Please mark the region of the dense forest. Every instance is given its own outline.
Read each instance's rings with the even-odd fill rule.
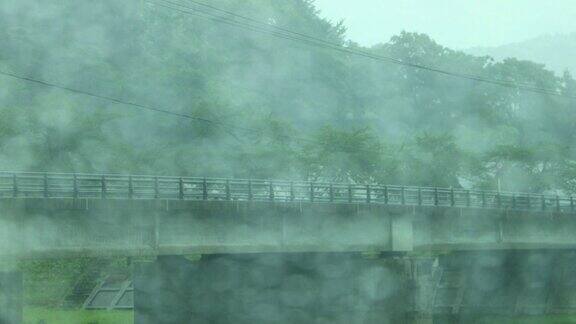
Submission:
[[[492,85],[337,52],[242,29],[138,0],[81,2],[70,0],[29,0],[0,4],[3,18],[0,22],[0,69],[113,98],[193,116],[204,120],[175,117],[0,76],[0,170],[124,173],[322,180],[478,188],[539,192],[557,190],[567,193],[576,192],[576,100]],[[423,34],[403,32],[383,44],[367,49],[345,40],[346,26],[321,19],[312,0],[284,1],[262,0],[213,0],[213,4],[262,21],[367,52],[455,72],[549,88],[568,94],[576,94],[576,82],[568,72],[560,78],[540,64],[513,59],[497,62],[489,57],[477,57],[444,47]]]

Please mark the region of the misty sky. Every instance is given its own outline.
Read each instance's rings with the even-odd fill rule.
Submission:
[[[332,20],[345,19],[349,38],[364,45],[371,45],[389,40],[389,38],[403,30],[427,33],[443,45],[460,49],[478,46],[497,46],[521,41],[545,34],[576,32],[576,0],[402,0],[316,0],[316,6],[322,11],[321,15]]]

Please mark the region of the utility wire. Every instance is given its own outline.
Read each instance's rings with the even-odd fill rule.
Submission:
[[[249,128],[232,125],[222,122],[200,117],[179,113],[164,109],[145,105],[91,92],[60,85],[50,82],[20,75],[6,71],[0,70],[0,74],[12,78],[40,85],[73,93],[87,96],[112,102],[117,104],[126,105],[141,110],[147,110],[151,111],[188,119],[209,124],[215,127],[220,127],[229,134],[238,139],[237,135],[231,132],[233,130],[240,130],[246,132],[254,133],[258,135],[263,135],[263,131],[255,128]],[[292,140],[303,143],[325,145],[326,143],[321,141],[290,135],[283,135],[279,134],[278,137],[283,139]],[[365,152],[374,153],[376,150],[362,149],[358,149],[330,148],[337,152],[348,153]]]
[[[146,110],[165,114],[209,124],[215,127],[220,127],[230,134],[237,138],[235,134],[228,132],[232,130],[238,130],[259,135],[263,135],[263,130],[252,128],[243,127],[218,121],[206,118],[175,112],[165,109],[150,106],[130,101],[124,100],[79,89],[73,88],[42,80],[30,77],[23,76],[13,73],[1,70],[0,69],[0,74],[5,76],[24,81],[52,88],[66,91],[112,102],[118,104],[129,106],[141,110]],[[300,137],[280,134],[278,137],[285,139],[289,139],[302,142],[318,144],[321,142]]]
[[[155,1],[147,1],[154,5],[170,9],[185,14],[200,17],[229,25],[246,30],[266,34],[285,39],[308,44],[313,46],[335,50],[344,53],[363,57],[413,68],[441,74],[448,76],[497,85],[510,88],[542,94],[573,99],[576,99],[576,96],[561,93],[556,90],[529,85],[505,80],[489,79],[476,75],[461,73],[457,73],[432,67],[408,62],[395,58],[378,55],[368,52],[350,48],[312,36],[297,32],[270,24],[204,3],[192,0],[188,0],[189,2],[197,5],[197,7],[188,6],[174,1],[166,0],[159,0],[166,4],[159,3]],[[238,18],[247,22],[240,22],[233,18]],[[228,16],[228,18],[224,16],[216,14],[215,12]],[[200,9],[198,6],[202,7],[207,9]]]
[[[272,31],[261,27],[239,22],[232,19],[219,16],[207,11],[194,8],[190,8],[180,5],[176,5],[184,8],[184,9],[175,7],[171,4],[164,4],[148,1],[147,2],[159,7],[162,7],[176,11],[187,15],[199,17],[215,21],[243,29],[251,31],[265,34],[270,35],[289,40],[299,41],[303,41],[309,45],[319,45],[315,41],[307,39],[299,38],[282,33]],[[338,49],[331,46],[324,45],[325,49],[326,48]]]
[[[349,48],[337,43],[330,42],[320,38],[297,32],[248,17],[237,14],[233,12],[215,7],[198,1],[188,0],[188,2],[217,11],[221,13],[255,23],[267,29],[258,31],[270,32],[270,28],[276,30],[303,38],[307,41],[311,41],[321,43],[333,49],[341,51],[345,51],[345,53],[358,55],[374,59],[381,60],[414,68],[426,70],[458,77],[464,77],[471,80],[495,83],[502,85],[506,84],[514,88],[525,87],[535,90],[543,90],[548,91],[553,95],[560,95],[557,91],[550,89],[535,87],[527,84],[515,82],[507,80],[491,79],[486,79],[476,75],[471,74],[457,73],[408,62],[395,58],[376,55],[372,53],[356,49]],[[172,5],[196,11],[209,15],[211,17],[202,17],[205,18],[216,18],[220,22],[224,22],[223,17],[217,16],[212,13],[192,7],[174,1],[166,0],[158,0]],[[175,10],[176,8],[168,7],[164,5],[159,5]],[[244,24],[243,27],[255,27]],[[294,37],[290,40],[297,40]],[[226,19],[229,23],[231,19]],[[153,4],[158,4],[148,1]],[[275,37],[278,34],[274,33]]]
[[[83,90],[60,85],[46,81],[19,75],[6,71],[0,70],[0,74],[6,76],[17,79],[52,88],[63,90],[70,92],[108,101],[132,107],[137,109],[153,111],[156,112],[192,120],[205,123],[212,124],[213,126],[230,127],[230,125],[222,122],[209,119],[181,113],[137,103],[120,99]],[[236,126],[234,128],[245,131],[258,132],[257,130],[253,129]]]
[[[323,43],[327,45],[340,47],[340,44],[336,44],[327,40],[308,35],[298,32],[292,31],[288,29],[275,25],[270,24],[253,18],[240,15],[231,11],[226,10],[207,4],[191,0],[186,1],[197,5],[203,7],[231,16],[253,23],[280,31],[297,36]],[[160,1],[174,5],[190,9],[194,9],[174,1],[168,0],[160,0]]]

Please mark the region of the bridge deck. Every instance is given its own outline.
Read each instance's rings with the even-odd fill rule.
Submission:
[[[576,222],[572,197],[564,197],[435,188],[274,181],[107,175],[23,173],[0,173],[0,255],[19,257],[52,257],[98,255],[172,255],[224,253],[328,252],[442,250],[518,249],[571,249],[576,247]]]

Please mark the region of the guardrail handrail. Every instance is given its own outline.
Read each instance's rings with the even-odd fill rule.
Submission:
[[[564,213],[575,213],[575,199],[570,196],[549,195],[514,192],[506,192],[445,188],[389,185],[340,183],[304,181],[191,177],[116,174],[65,173],[29,172],[14,172],[0,171],[0,198],[59,198],[142,199],[269,201],[283,202],[287,201],[341,203],[357,203],[420,206],[433,206],[552,211]]]

